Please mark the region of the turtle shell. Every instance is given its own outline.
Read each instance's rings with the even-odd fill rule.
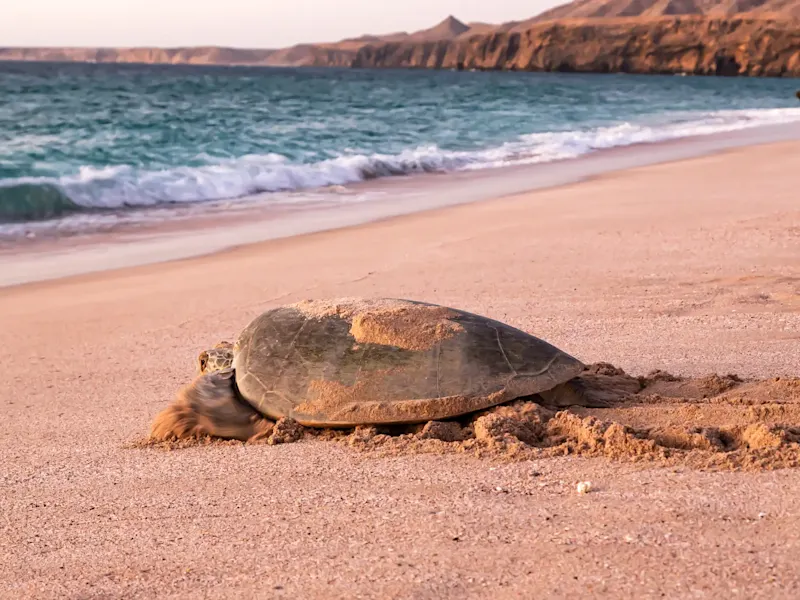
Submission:
[[[386,299],[373,300],[345,299],[309,301],[270,310],[257,317],[244,329],[234,346],[234,366],[239,394],[263,415],[272,418],[291,417],[303,425],[328,427],[422,422],[449,418],[480,410],[520,397],[547,391],[577,376],[585,367],[581,362],[544,341],[498,321],[450,308],[408,300]]]

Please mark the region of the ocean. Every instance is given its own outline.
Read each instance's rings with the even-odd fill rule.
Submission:
[[[390,71],[71,64],[0,63],[0,233],[21,235],[35,227],[91,228],[93,224],[150,218],[177,219],[187,211],[165,209],[245,206],[313,202],[320,190],[381,178],[541,163],[574,158],[608,148],[799,121],[800,109],[795,93],[799,83],[789,79],[426,71]],[[341,201],[364,201],[365,195],[343,195]]]

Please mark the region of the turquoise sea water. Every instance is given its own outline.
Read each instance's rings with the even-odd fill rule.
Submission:
[[[781,79],[709,78],[658,76],[234,68],[118,65],[0,63],[0,227],[13,223],[122,212],[149,207],[239,199],[265,193],[260,201],[269,202],[271,193],[304,191],[331,185],[346,185],[372,178],[542,162],[575,157],[603,148],[800,120],[795,81]]]

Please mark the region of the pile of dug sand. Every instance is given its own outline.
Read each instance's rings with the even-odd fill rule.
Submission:
[[[331,430],[303,428],[291,419],[280,419],[258,443],[276,444],[310,440],[325,440],[383,456],[407,453],[465,453],[509,461],[563,455],[579,455],[631,461],[649,461],[667,465],[715,469],[772,469],[800,466],[800,378],[776,378],[765,380],[743,380],[734,375],[682,378],[658,370],[645,377],[633,377],[611,365],[598,362],[569,384],[584,406],[559,409],[548,407],[533,398],[525,398],[456,420],[401,427],[360,427],[353,430]],[[152,444],[161,447],[174,448],[201,443],[226,443],[206,439]]]

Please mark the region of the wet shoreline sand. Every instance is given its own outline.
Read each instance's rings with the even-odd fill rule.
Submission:
[[[270,194],[237,200],[161,208],[139,215],[141,220],[104,226],[99,229],[56,234],[46,228],[30,240],[20,234],[15,238],[0,238],[0,286],[5,286],[120,268],[196,257],[254,243],[356,226],[400,216],[568,185],[629,169],[727,152],[735,148],[789,141],[800,138],[800,125],[791,123],[750,128],[730,132],[685,137],[672,140],[603,149],[577,158],[544,163],[479,170],[385,178],[342,187],[325,188],[292,194]]]

